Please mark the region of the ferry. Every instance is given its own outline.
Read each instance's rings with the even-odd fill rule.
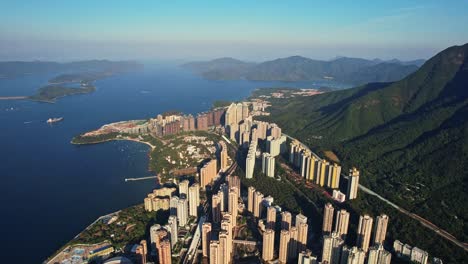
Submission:
[[[58,117],[60,118],[49,118],[46,122],[50,124],[52,123],[59,122],[63,120],[63,117]]]

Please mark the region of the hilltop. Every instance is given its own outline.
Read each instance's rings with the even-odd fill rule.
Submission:
[[[182,65],[182,67],[186,68],[208,79],[220,80],[227,79],[245,79],[257,81],[308,81],[331,80],[338,82],[357,85],[372,82],[384,82],[400,80],[409,74],[417,70],[421,60],[409,62],[404,62],[397,60],[385,61],[376,59],[370,60],[355,58],[342,57],[329,61],[316,60],[299,56],[292,56],[290,57],[277,59],[260,63],[255,63],[245,62],[231,58],[224,58],[201,62],[193,62]]]
[[[427,61],[421,68],[400,81],[389,83],[373,83],[350,89],[326,93],[310,97],[293,98],[285,100],[273,99],[270,119],[295,136],[306,142],[317,150],[333,150],[345,167],[355,165],[363,172],[362,183],[402,206],[423,216],[455,235],[463,241],[467,241],[468,233],[465,224],[468,218],[468,212],[463,202],[468,199],[466,191],[468,178],[468,123],[466,117],[468,113],[468,44],[448,48]]]

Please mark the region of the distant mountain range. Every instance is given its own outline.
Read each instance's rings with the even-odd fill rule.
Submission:
[[[330,61],[315,60],[299,56],[291,56],[293,57],[282,58],[270,61],[259,63],[246,62],[231,58],[222,58],[209,61],[189,62],[181,66],[203,76],[205,79],[222,80],[245,79],[259,81],[307,81],[330,80],[347,84],[355,85],[359,85],[372,82],[386,82],[399,80],[405,77],[409,74],[417,70],[424,60],[417,60],[408,62],[404,62],[397,60],[384,61],[379,59],[371,60],[356,58],[341,57]]]
[[[64,72],[83,73],[87,72],[94,73],[98,73],[109,72],[116,73],[139,69],[143,67],[142,65],[132,61],[119,61],[97,60],[88,60],[86,61],[81,61],[65,63],[42,61],[16,61],[0,62],[0,78],[9,78],[38,73],[57,72]]]
[[[427,61],[415,72],[398,82],[369,84],[355,88],[327,93],[310,97],[293,98],[285,100],[272,99],[271,121],[277,122],[284,130],[320,149],[333,149],[347,166],[355,165],[363,171],[361,179],[363,184],[410,210],[423,216],[450,232],[464,242],[468,240],[468,230],[466,226],[468,219],[468,211],[465,203],[468,198],[468,44],[448,48]]]

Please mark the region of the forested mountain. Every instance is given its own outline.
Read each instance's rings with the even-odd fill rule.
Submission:
[[[205,62],[193,62],[182,65],[182,67],[187,68],[199,74],[208,79],[244,79],[260,81],[304,81],[333,80],[339,82],[358,85],[373,82],[384,82],[400,80],[409,74],[417,70],[418,66],[414,65],[420,61],[415,61],[414,64],[409,62],[403,62],[396,60],[388,61],[341,57],[330,61],[315,60],[299,56],[291,56],[293,57],[282,58],[257,64],[244,62],[230,58],[223,58]]]
[[[345,167],[356,165],[363,171],[362,183],[399,204],[427,218],[458,237],[463,241],[468,241],[468,210],[464,203],[468,198],[468,172],[468,44],[446,49],[427,61],[419,70],[400,81],[392,83],[374,83],[351,89],[327,93],[310,97],[293,98],[284,100],[274,98],[271,118],[287,131],[307,142],[317,149],[333,149]]]
[[[0,62],[0,77],[7,78],[37,73],[56,72],[108,72],[112,72],[117,73],[142,68],[142,65],[132,61],[119,61],[97,60],[89,60],[85,61],[81,61],[64,63],[41,61],[14,61]]]

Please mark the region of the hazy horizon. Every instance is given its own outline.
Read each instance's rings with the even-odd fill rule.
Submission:
[[[71,61],[91,59],[188,61],[230,57],[251,61],[262,61],[297,55],[315,59],[327,60],[340,56],[387,60],[395,58],[401,60],[427,59],[449,46],[460,45],[468,42],[468,31],[464,28],[468,21],[465,12],[468,8],[468,1],[453,1],[449,4],[437,1],[405,1],[401,0],[387,3],[351,2],[334,3],[305,1],[283,2],[207,2],[201,1],[180,3],[144,1],[137,2],[115,1],[111,3],[100,3],[91,1],[67,2],[41,1],[28,1],[6,2],[0,4],[0,12],[2,19],[0,26],[0,61],[24,60]]]

